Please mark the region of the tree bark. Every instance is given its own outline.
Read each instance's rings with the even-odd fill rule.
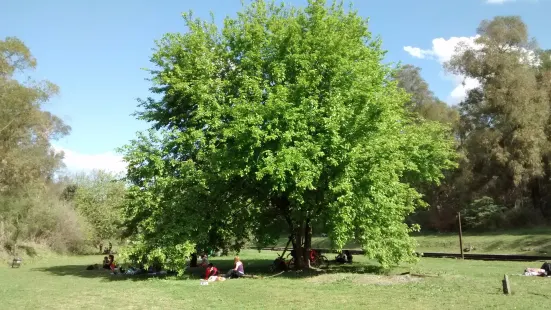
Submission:
[[[310,219],[306,220],[305,230],[304,245],[305,265],[306,268],[311,268],[309,256],[311,248],[312,230]]]
[[[304,260],[304,248],[303,241],[302,239],[304,234],[303,225],[297,225],[294,236],[295,240],[294,248],[295,252],[295,268],[296,270],[300,270],[304,268],[305,267]]]

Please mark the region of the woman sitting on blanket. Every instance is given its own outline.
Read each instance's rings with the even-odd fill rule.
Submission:
[[[232,279],[233,278],[239,278],[243,276],[244,274],[244,269],[243,264],[238,256],[235,256],[234,261],[234,268],[228,271],[227,275],[226,273],[226,278]]]

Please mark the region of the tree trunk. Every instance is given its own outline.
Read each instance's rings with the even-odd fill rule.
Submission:
[[[309,219],[306,222],[296,227],[295,230],[293,246],[295,254],[295,270],[307,269],[311,268],[310,261],[310,255],[312,235],[312,230]]]
[[[535,178],[537,179],[533,180],[531,186],[530,191],[533,208],[539,210],[543,216],[547,218],[549,216],[548,215],[545,209],[545,205],[542,201],[542,197],[540,187],[540,178]]]
[[[305,267],[310,268],[311,268],[310,261],[310,255],[312,234],[312,229],[310,221],[310,219],[307,219],[305,227],[304,247],[305,261]]]
[[[295,268],[296,270],[300,270],[304,268],[305,267],[304,260],[304,247],[303,240],[302,240],[304,232],[303,227],[303,225],[298,225],[295,230],[294,239],[295,237],[294,251],[295,249]]]

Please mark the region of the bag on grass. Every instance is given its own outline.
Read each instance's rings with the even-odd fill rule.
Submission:
[[[545,270],[546,274],[547,275],[551,275],[551,264],[547,262],[545,262],[541,267],[541,269]]]

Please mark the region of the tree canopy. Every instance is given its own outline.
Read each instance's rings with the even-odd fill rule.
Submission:
[[[126,192],[124,181],[118,179],[116,175],[102,170],[97,170],[87,174],[81,173],[76,175],[67,181],[68,185],[64,189],[62,197],[73,204],[76,211],[86,219],[89,227],[87,239],[95,245],[100,247],[105,242],[111,240],[118,240],[121,235],[122,209]]]
[[[436,183],[442,176],[442,169],[454,167],[454,148],[448,129],[435,122],[417,120],[404,109],[409,97],[391,78],[394,69],[382,63],[384,55],[380,40],[372,38],[367,22],[354,11],[345,12],[341,4],[326,5],[325,1],[313,0],[303,9],[255,1],[234,18],[227,18],[221,30],[211,22],[194,19],[191,14],[184,14],[188,32],[167,34],[157,42],[157,49],[151,59],[156,69],[151,70],[154,93],[161,95],[160,101],[150,98],[142,102],[139,118],[151,122],[153,129],[125,147],[125,160],[129,163],[128,178],[132,184],[126,212],[129,230],[144,246],[169,251],[177,246],[184,250],[195,244],[239,248],[251,236],[260,243],[272,240],[285,231],[293,234],[300,267],[308,249],[312,222],[324,219],[335,248],[341,248],[348,240],[357,240],[370,256],[387,266],[413,257],[414,245],[408,234],[414,228],[404,224],[404,218],[422,204],[421,196],[409,183],[420,180]]]
[[[17,243],[24,240],[44,241],[57,250],[78,249],[83,238],[80,238],[80,220],[71,208],[58,200],[51,185],[55,171],[62,166],[63,154],[55,152],[51,146],[51,141],[68,134],[70,128],[60,119],[41,108],[58,90],[57,86],[48,81],[36,81],[25,76],[36,67],[36,60],[22,41],[14,37],[8,37],[0,41],[0,246],[15,252]]]
[[[474,173],[472,190],[480,189],[494,197],[500,196],[502,203],[515,204],[532,181],[544,175],[545,165],[543,159],[549,149],[549,140],[545,130],[549,119],[549,97],[538,81],[538,72],[534,41],[529,38],[526,25],[517,17],[497,17],[491,21],[483,21],[478,30],[480,37],[476,40],[477,47],[460,47],[457,53],[448,64],[450,70],[478,80],[481,86],[470,91],[467,98],[460,104],[461,122],[459,134],[468,153],[468,169]]]

